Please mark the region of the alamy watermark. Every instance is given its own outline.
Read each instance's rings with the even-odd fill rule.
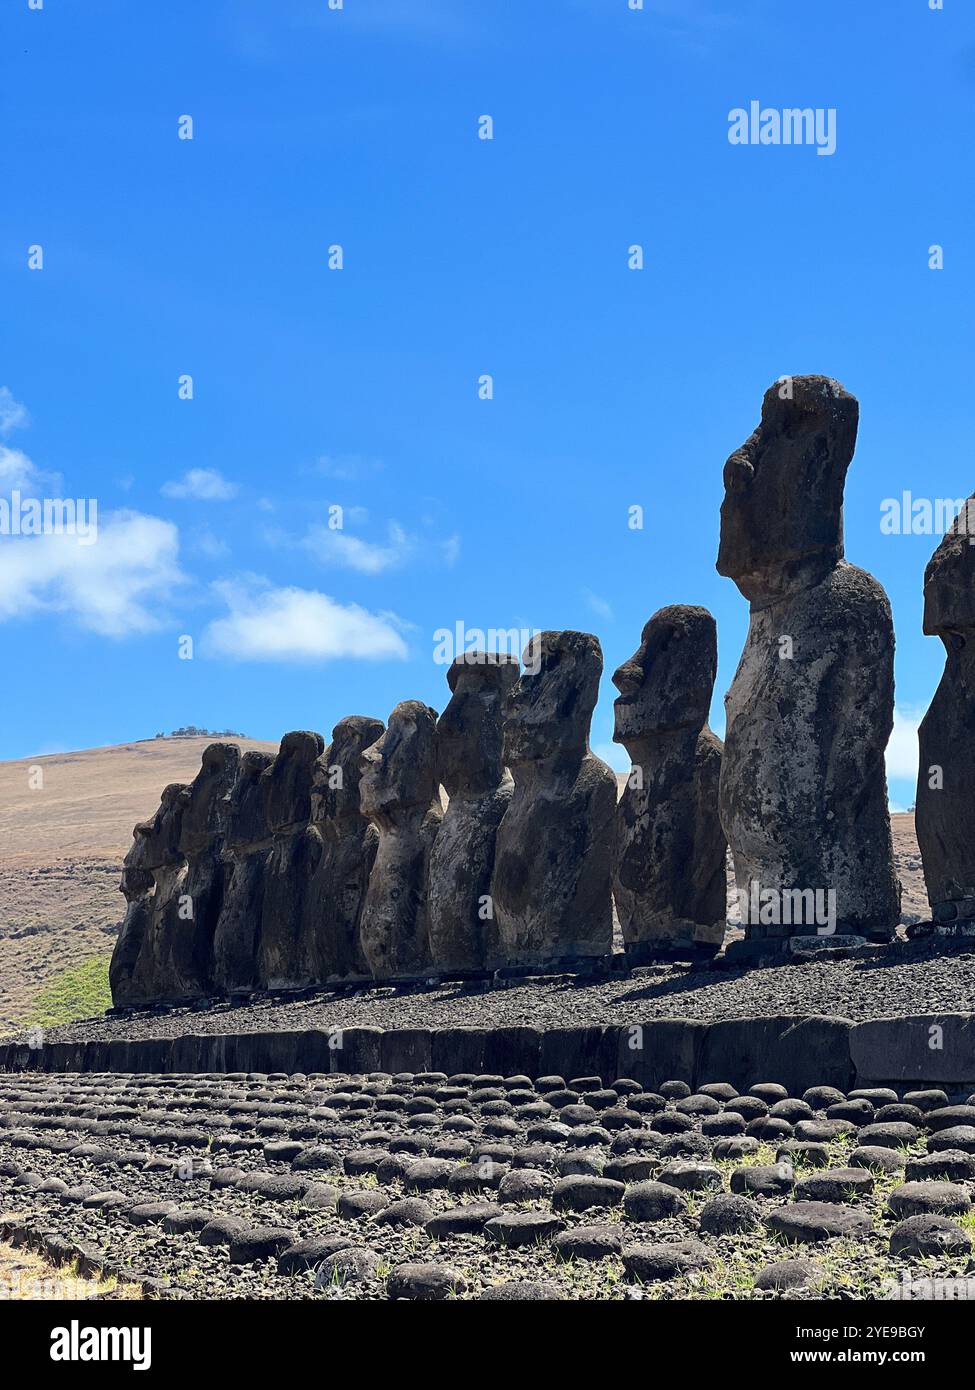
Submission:
[[[728,113],[728,142],[734,145],[801,145],[816,146],[818,156],[830,156],[835,153],[837,142],[836,130],[837,120],[837,108],[763,108],[759,100],[752,100],[747,108],[735,108]]]
[[[880,531],[886,535],[942,535],[952,530],[959,535],[968,537],[970,545],[975,543],[975,506],[972,499],[932,498],[916,497],[908,490],[904,490],[900,497],[885,497],[880,504]]]
[[[803,926],[815,929],[815,935],[834,935],[836,931],[836,889],[763,888],[758,881],[752,879],[746,887],[737,889],[742,925]]]
[[[24,497],[19,489],[13,489],[8,497],[0,497],[0,536],[73,535],[80,545],[93,544],[97,538],[97,499],[47,498]]]
[[[488,664],[499,655],[509,655],[525,662],[523,668],[526,674],[537,674],[541,665],[541,646],[536,640],[540,635],[540,630],[523,628],[491,629],[468,628],[462,620],[458,620],[452,628],[439,628],[433,632],[433,660],[435,664],[449,666],[462,657],[467,665]]]

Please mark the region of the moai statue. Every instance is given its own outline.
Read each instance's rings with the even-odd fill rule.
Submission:
[[[317,983],[310,945],[306,932],[306,907],[310,885],[322,855],[322,837],[310,826],[311,795],[317,760],[325,748],[322,735],[311,731],[293,731],[282,737],[278,754],[261,775],[267,824],[273,835],[272,847],[265,864],[265,877],[259,948],[258,982],[269,989],[298,989]]]
[[[272,840],[265,817],[264,790],[260,777],[273,761],[270,754],[252,750],[243,754],[227,806],[224,857],[226,872],[222,907],[214,930],[213,947],[213,986],[218,993],[230,995],[249,992],[256,987],[261,922],[263,909],[265,868]]]
[[[179,847],[186,865],[185,873],[174,883],[169,902],[165,906],[165,927],[160,958],[163,975],[169,982],[169,997],[178,1000],[207,996],[212,987],[212,943],[223,900],[225,866],[222,856],[229,793],[236,779],[241,753],[236,744],[212,743],[204,750],[200,771],[185,793],[181,822]]]
[[[110,965],[110,981],[114,1002],[118,1005],[148,1003],[166,1000],[174,997],[165,956],[170,922],[177,906],[177,889],[187,873],[180,846],[181,822],[189,791],[187,784],[174,783],[165,787],[158,810],[150,820],[135,825],[133,845],[126,856],[121,887],[129,905]]]
[[[975,497],[969,499],[937,548],[926,569],[924,583],[924,633],[941,637],[947,653],[945,672],[919,729],[919,766],[915,822],[932,916],[943,932],[975,935],[975,838],[971,832],[975,812]]]
[[[725,463],[718,572],[733,579],[750,604],[750,626],[743,654],[726,700],[727,723],[720,781],[721,818],[732,852],[747,941],[729,948],[729,954],[748,956],[784,948],[788,936],[847,934],[881,940],[890,939],[899,917],[899,886],[893,863],[884,760],[893,717],[893,630],[889,600],[875,578],[844,561],[842,510],[845,476],[855,448],[859,404],[839,383],[823,376],[783,378],[765,393],[760,427]]]
[[[360,919],[369,878],[379,842],[379,833],[361,811],[359,786],[361,755],[385,733],[382,721],[364,716],[350,716],[340,720],[333,730],[331,743],[317,761],[311,799],[312,826],[322,841],[322,853],[306,899],[306,932],[315,978],[320,981],[363,978],[369,973],[360,943]]]
[[[430,967],[427,898],[429,856],[443,818],[437,773],[436,748],[436,711],[418,701],[406,701],[394,707],[385,733],[362,754],[359,790],[361,809],[378,831],[379,839],[360,920],[360,943],[365,962],[374,978],[416,975]]]
[[[615,741],[625,746],[633,764],[617,809],[613,890],[627,955],[635,964],[668,957],[686,959],[714,955],[723,941],[726,922],[726,841],[717,809],[722,743],[706,725],[717,667],[716,625],[711,614],[702,607],[675,605],[658,610],[644,627],[639,648],[614,674],[613,682],[621,694],[615,702]]]
[[[500,653],[470,652],[457,657],[446,672],[452,696],[437,725],[438,777],[450,798],[431,856],[428,887],[430,949],[435,970],[484,970],[487,961],[498,958],[498,946],[491,891],[497,829],[511,799],[515,785],[502,760],[504,703],[518,677],[518,658]]]
[[[522,656],[526,668],[507,699],[504,723],[503,760],[513,773],[514,793],[498,830],[491,892],[498,936],[498,957],[493,965],[547,965],[562,959],[606,956],[612,949],[612,903],[611,888],[617,784],[613,771],[589,751],[588,735],[603,666],[599,641],[589,633],[565,631],[541,633],[532,639]]]
[[[133,842],[124,859],[120,888],[127,905],[108,971],[113,1004],[118,1008],[143,1002],[134,986],[133,976],[146,938],[151,916],[154,882],[151,866],[150,839],[152,821],[135,825]]]

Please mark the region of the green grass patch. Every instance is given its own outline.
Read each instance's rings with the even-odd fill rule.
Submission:
[[[22,1026],[48,1028],[66,1024],[102,1013],[112,1005],[108,974],[110,955],[91,957],[79,965],[66,970],[38,992]]]

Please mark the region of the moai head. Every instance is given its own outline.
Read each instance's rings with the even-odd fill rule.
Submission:
[[[843,556],[842,504],[846,473],[854,452],[858,422],[858,402],[837,382],[824,376],[797,376],[772,385],[765,394],[760,425],[748,440],[728,458],[724,468],[725,497],[721,509],[721,529],[717,571],[733,579],[744,596],[754,603],[767,604],[797,586],[821,579]]]
[[[969,499],[939,544],[925,570],[923,631],[927,635],[939,635],[946,645],[964,645],[963,632],[975,627],[975,496]]]
[[[517,657],[506,653],[469,652],[455,659],[447,670],[447,680],[452,696],[437,724],[437,748],[439,779],[451,796],[466,790],[491,790],[499,784],[504,772],[502,750],[505,701],[518,678],[519,666]]]
[[[149,853],[149,842],[141,824],[134,828],[133,841],[124,859],[120,888],[127,902],[135,901],[149,891],[153,883],[152,870],[148,867]]]
[[[183,857],[180,846],[181,836],[181,825],[185,806],[190,790],[187,784],[174,783],[166,786],[162,792],[160,805],[153,817],[148,821],[139,823],[135,828],[135,836],[145,841],[143,867],[148,870],[158,870],[178,864]]]
[[[399,811],[426,808],[440,795],[436,761],[436,730],[437,712],[419,701],[406,701],[397,705],[391,713],[385,733],[361,754],[359,791],[362,813],[378,819]]]
[[[293,731],[283,735],[278,753],[260,777],[264,792],[264,810],[270,831],[284,831],[292,827],[308,824],[311,813],[311,793],[315,772],[316,761],[324,750],[324,740],[319,733],[312,731]]]
[[[261,843],[269,834],[265,815],[264,792],[261,777],[273,761],[271,754],[252,750],[243,754],[240,760],[237,777],[228,797],[226,835],[228,843],[241,845],[251,843]]]
[[[711,614],[701,606],[675,605],[658,610],[645,625],[637,652],[617,669],[612,679],[620,694],[614,705],[615,722],[614,741],[626,745],[651,735],[688,728],[701,729],[707,721],[717,666],[716,624]]]
[[[204,853],[224,833],[227,807],[227,799],[235,781],[240,761],[240,751],[237,745],[226,743],[211,743],[203,752],[200,772],[189,787],[184,802],[180,839],[180,848],[185,856]]]
[[[354,818],[360,816],[360,765],[362,754],[382,737],[385,727],[380,720],[365,716],[348,716],[337,723],[332,732],[332,741],[318,760],[312,797],[312,817],[315,822],[335,821],[349,817]]]
[[[553,758],[582,758],[587,753],[590,722],[596,702],[603,661],[599,640],[591,634],[573,631],[550,631],[535,635],[523,653],[524,671],[507,698],[504,720],[503,761],[510,766]]]

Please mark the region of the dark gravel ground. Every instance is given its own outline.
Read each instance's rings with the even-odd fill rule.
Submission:
[[[76,1075],[0,1077],[0,1214],[89,1258],[123,1282],[159,1280],[167,1294],[197,1299],[380,1300],[397,1297],[610,1300],[654,1299],[883,1298],[900,1278],[969,1278],[975,1183],[975,1108],[945,1109],[944,1093],[861,1092],[854,1103],[821,1087],[789,1102],[781,1088],[757,1086],[743,1099],[729,1086],[692,1097],[681,1083],[664,1083],[656,1095],[623,1080],[606,1089],[597,1078],[544,1079],[372,1073],[370,1077],[244,1076],[176,1078]],[[933,1213],[941,1234],[932,1253],[891,1252],[891,1233],[915,1211]],[[244,1244],[209,1243],[202,1226],[216,1219],[237,1218]],[[313,1238],[322,1242],[301,1269],[278,1263],[282,1250]],[[391,1225],[383,1213],[405,1200],[409,1208]],[[711,1204],[720,1195],[721,1223]]]
[[[965,1012],[975,1010],[975,953],[952,944],[927,940],[897,943],[860,957],[747,970],[657,967],[650,974],[624,975],[593,981],[567,975],[510,982],[504,987],[450,984],[324,992],[302,999],[257,999],[237,1007],[215,1002],[211,1007],[97,1018],[48,1031],[49,1041],[163,1037],[196,1034],[339,1028],[368,1025],[383,1027],[569,1027],[589,1024],[622,1025],[659,1018],[682,1018],[708,1022],[749,1016],[826,1014],[855,1021],[926,1013]]]

